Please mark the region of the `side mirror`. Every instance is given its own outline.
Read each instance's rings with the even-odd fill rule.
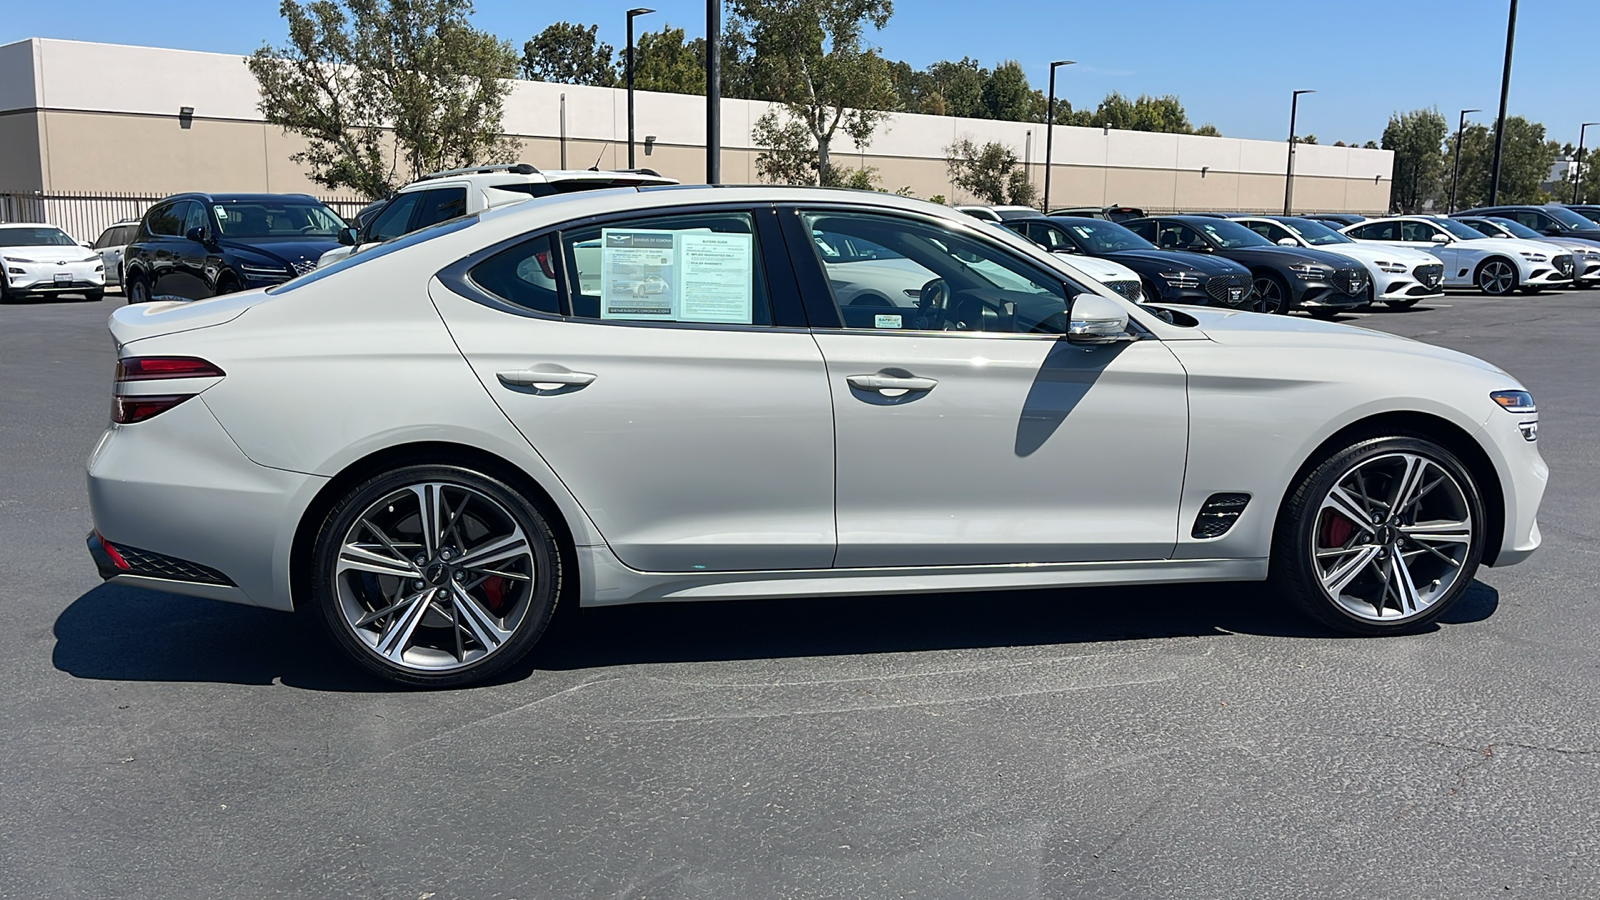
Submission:
[[[1289,247],[1299,247],[1298,243],[1294,238],[1286,236],[1277,240],[1276,243],[1278,246]]]
[[[93,244],[88,241],[82,241],[78,241],[79,246],[89,249],[94,249]]]
[[[208,245],[212,242],[205,228],[197,226],[188,229],[185,233],[186,239],[199,243]]]
[[[1200,253],[1212,253],[1210,245],[1202,242],[1197,242],[1189,245],[1184,249],[1189,252]]]
[[[1431,243],[1438,244],[1446,244],[1451,242],[1451,239],[1448,235],[1436,233],[1430,238]]]
[[[352,227],[345,227],[340,230],[337,237],[340,244],[347,246],[354,246],[359,243],[358,233],[356,228]]]
[[[1127,333],[1128,319],[1126,311],[1114,300],[1091,292],[1085,292],[1073,297],[1066,339],[1073,344],[1093,345],[1114,343],[1132,339]]]
[[[1073,255],[1077,254],[1076,248],[1068,246],[1051,249],[1051,253],[1062,255]]]

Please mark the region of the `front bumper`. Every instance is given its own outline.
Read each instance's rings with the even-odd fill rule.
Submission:
[[[1327,283],[1307,283],[1295,306],[1299,308],[1321,308],[1344,309],[1356,307],[1368,302],[1366,295],[1355,295],[1340,292]]]
[[[1538,449],[1537,441],[1527,441],[1521,426],[1538,421],[1537,414],[1512,414],[1496,409],[1479,431],[1479,442],[1489,454],[1498,474],[1504,498],[1504,530],[1499,548],[1486,548],[1485,559],[1498,568],[1525,561],[1541,545],[1542,537],[1537,520],[1537,514],[1548,482],[1549,470]]]
[[[7,288],[10,292],[24,294],[78,293],[86,291],[104,290],[105,276],[103,266],[98,260],[92,263],[76,263],[62,266],[51,263],[20,263],[7,260],[3,264]]]

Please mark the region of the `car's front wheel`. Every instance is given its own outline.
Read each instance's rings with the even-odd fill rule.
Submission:
[[[1302,479],[1283,506],[1275,533],[1271,566],[1273,583],[1310,616],[1338,630],[1351,634],[1376,635],[1411,632],[1433,621],[1457,601],[1470,584],[1483,553],[1486,518],[1480,492],[1470,471],[1447,449],[1422,436],[1394,435],[1365,438],[1331,455]]]
[[[1475,280],[1479,288],[1483,293],[1493,296],[1502,296],[1510,294],[1518,288],[1519,274],[1514,264],[1508,260],[1500,258],[1491,258],[1480,265],[1476,273]]]
[[[449,465],[410,465],[372,478],[348,491],[328,513],[314,548],[312,597],[336,643],[362,666],[386,679],[425,687],[455,687],[483,681],[521,659],[540,638],[554,613],[563,574],[560,548],[548,519],[513,487],[487,474]]]
[[[151,298],[151,289],[148,279],[140,274],[134,274],[128,278],[124,290],[125,295],[129,304],[138,304],[150,302]]]
[[[1254,276],[1253,287],[1256,298],[1256,311],[1269,314],[1284,314],[1288,312],[1290,293],[1287,284],[1277,275],[1270,273],[1264,273]]]

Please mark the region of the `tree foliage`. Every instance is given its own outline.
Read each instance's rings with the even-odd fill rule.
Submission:
[[[281,47],[261,46],[246,62],[260,89],[260,110],[268,122],[307,139],[307,148],[290,158],[307,167],[312,180],[332,190],[348,188],[372,199],[388,195],[396,186],[427,172],[509,158],[515,149],[501,134],[503,107],[517,63],[511,46],[470,26],[471,0],[281,0],[280,11],[288,26],[288,43]]]
[[[1390,205],[1392,211],[1411,213],[1426,208],[1440,198],[1445,165],[1442,144],[1448,134],[1448,124],[1436,108],[1393,114],[1382,136],[1382,148],[1394,151],[1393,182]]]
[[[637,89],[672,93],[705,94],[705,38],[687,38],[685,30],[667,25],[659,32],[646,32],[638,37],[635,58],[635,83]],[[721,37],[721,87],[723,97],[753,99],[751,48],[747,37],[737,23],[729,22]]]
[[[562,21],[551,24],[524,44],[520,67],[524,76],[531,80],[560,83],[612,87],[620,84],[619,70],[614,49],[597,38],[598,25],[583,26]]]
[[[998,142],[989,142],[979,145],[969,136],[964,136],[945,149],[947,169],[952,182],[957,187],[970,193],[980,201],[990,204],[1031,205],[1034,201],[1034,187],[1014,151]]]
[[[1553,198],[1540,188],[1560,152],[1559,143],[1545,140],[1545,127],[1519,116],[1509,116],[1505,122],[1505,139],[1503,144],[1500,188],[1496,203],[1543,203]],[[1460,182],[1457,197],[1458,209],[1489,204],[1490,173],[1492,168],[1494,136],[1491,128],[1476,123],[1467,127],[1461,140]]]

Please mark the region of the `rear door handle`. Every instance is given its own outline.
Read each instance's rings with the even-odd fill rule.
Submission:
[[[932,390],[937,384],[936,379],[911,376],[904,377],[878,374],[847,376],[847,382],[854,388],[865,391],[881,392],[890,390],[923,392]]]
[[[512,387],[533,387],[552,386],[585,387],[597,379],[595,374],[565,370],[550,370],[527,369],[496,373],[501,384]]]

